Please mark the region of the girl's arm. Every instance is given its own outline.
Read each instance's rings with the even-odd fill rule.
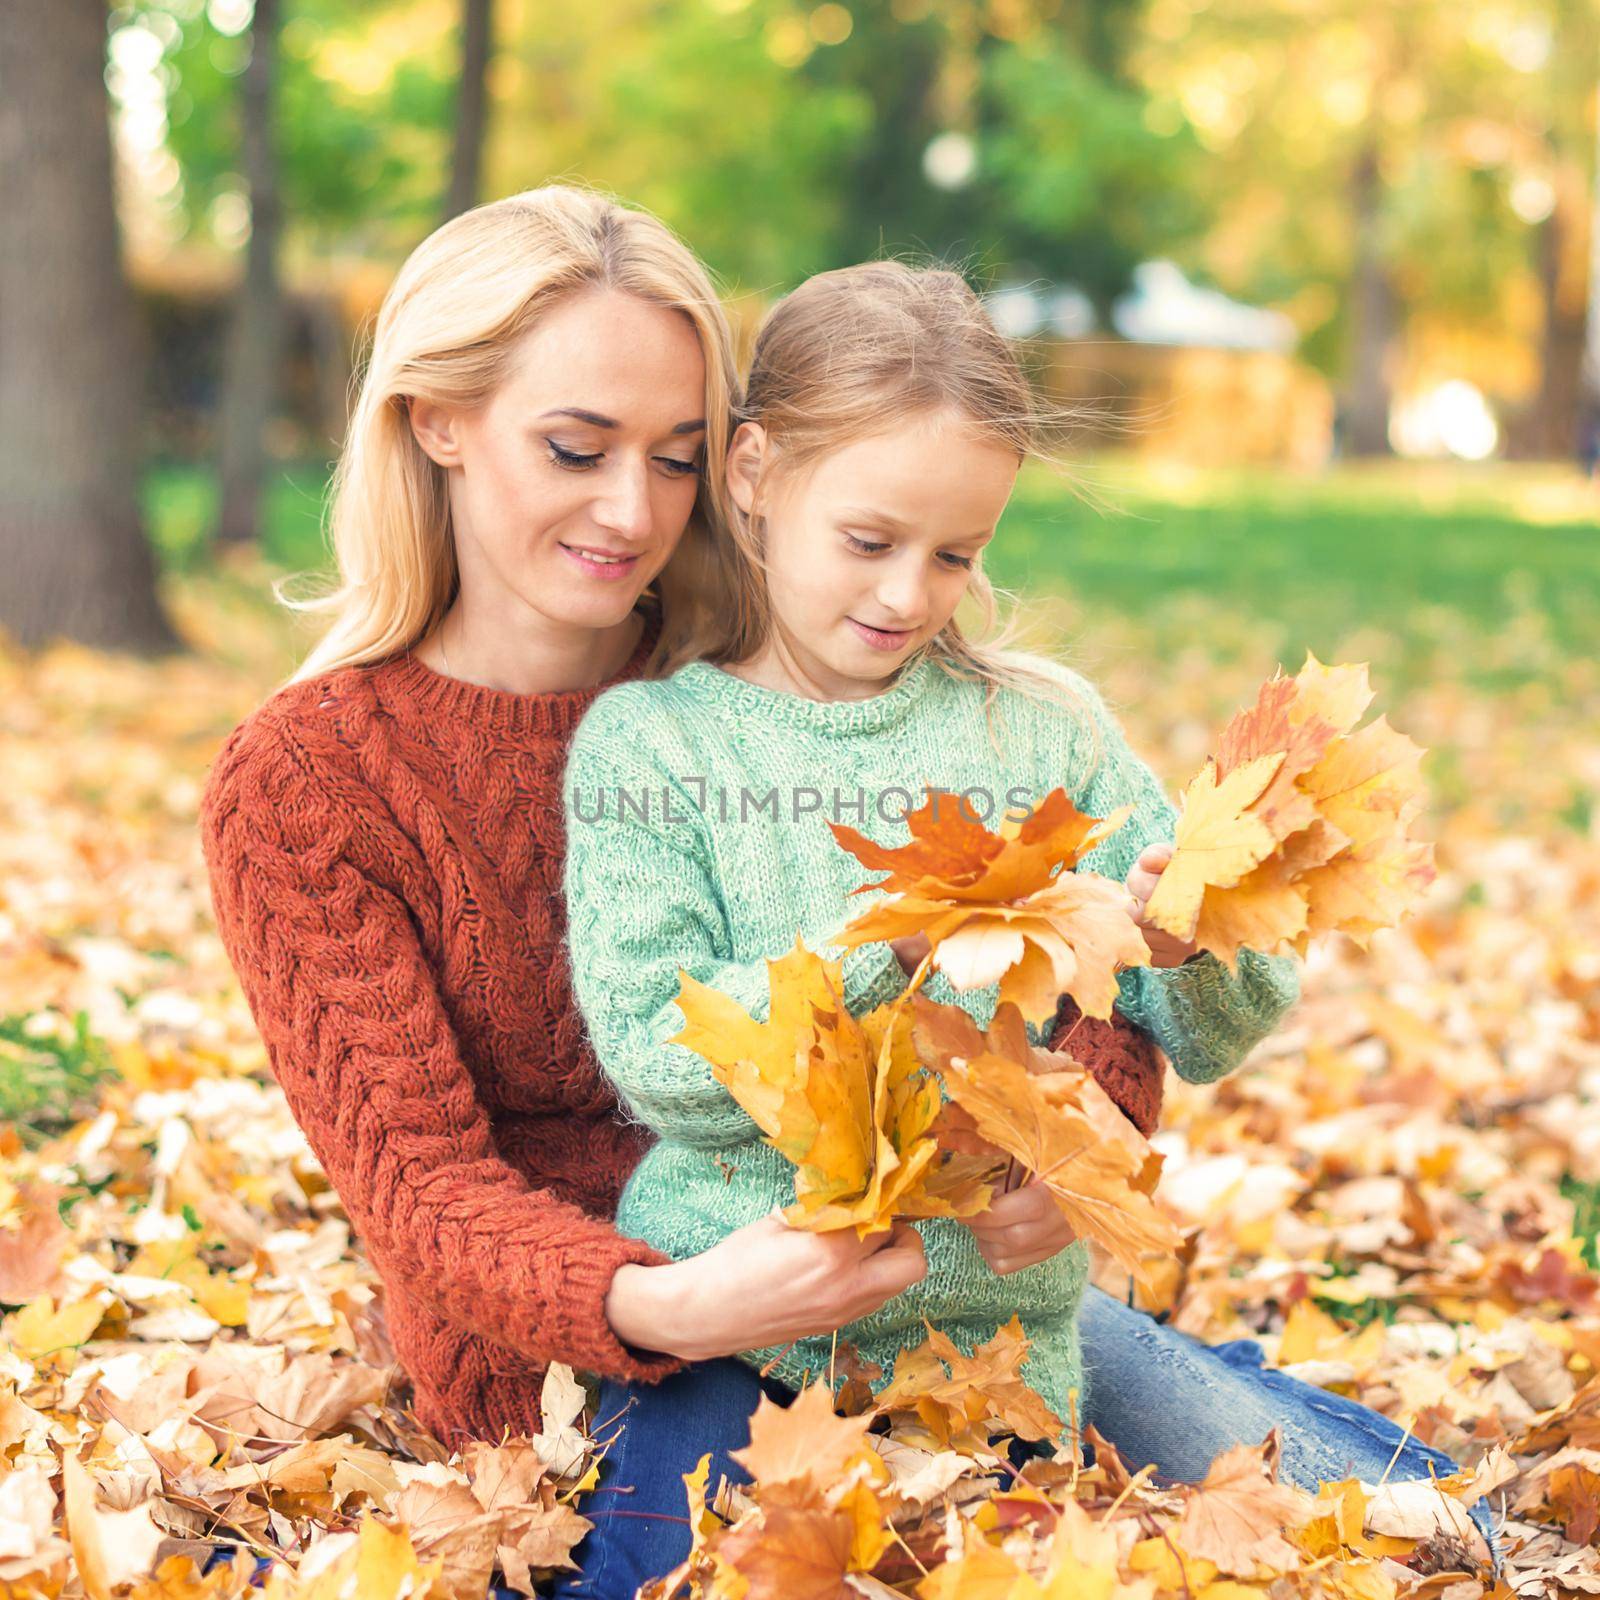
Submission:
[[[702,983],[729,995],[760,1021],[768,1015],[767,959],[731,959],[727,921],[706,821],[668,763],[640,747],[641,714],[627,715],[627,690],[615,690],[591,708],[571,746],[564,787],[567,836],[565,884],[573,985],[601,1065],[635,1115],[660,1135],[684,1144],[714,1148],[755,1140],[760,1131],[696,1052],[667,1041],[686,1025],[676,1001],[680,968]],[[857,1014],[895,997],[907,982],[899,961],[887,944],[876,943],[847,952],[821,945],[820,954],[842,959],[845,1004]]]
[[[1196,1083],[1212,1082],[1235,1069],[1300,998],[1298,967],[1292,958],[1244,948],[1239,951],[1237,976],[1208,951],[1176,967],[1127,969],[1120,975],[1117,1008],[1138,1027],[1152,1035],[1181,1077]],[[1080,674],[1068,671],[1069,684],[1090,713],[1099,741],[1099,761],[1089,782],[1076,796],[1076,803],[1085,813],[1102,816],[1130,802],[1135,809],[1123,827],[1083,859],[1085,867],[1123,883],[1146,844],[1173,840],[1177,814],[1154,771],[1130,749],[1121,727],[1093,685]],[[1083,772],[1095,753],[1087,733],[1073,739],[1068,771]]]

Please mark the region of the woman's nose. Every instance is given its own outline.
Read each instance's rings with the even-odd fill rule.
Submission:
[[[648,537],[654,524],[648,469],[641,467],[636,469],[619,467],[615,471],[601,496],[595,501],[594,514],[599,524],[620,536],[636,540]]]

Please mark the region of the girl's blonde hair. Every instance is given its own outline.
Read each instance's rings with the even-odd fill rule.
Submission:
[[[802,472],[827,454],[897,423],[945,410],[957,411],[985,435],[1025,459],[1041,453],[1044,432],[1063,418],[1041,405],[1011,345],[996,328],[962,274],[948,268],[882,260],[817,274],[773,307],[759,328],[738,421],[760,424],[770,443],[758,496],[777,478]],[[970,634],[953,619],[922,649],[951,674],[987,685],[990,702],[1001,686],[1036,695],[1074,697],[1013,644],[1018,628],[1014,610],[1002,618],[1001,597],[978,563],[966,593],[978,608],[978,627]],[[765,573],[761,519],[731,510],[730,531],[738,599],[706,653],[714,662],[739,663],[761,650],[774,622]]]
[[[589,288],[611,288],[679,312],[694,326],[704,357],[707,462],[694,512],[670,562],[656,581],[663,629],[647,671],[697,651],[709,619],[725,611],[733,593],[728,544],[713,531],[726,523],[724,460],[738,381],[727,319],[709,275],[690,249],[657,218],[603,194],[567,185],[548,185],[482,205],[441,226],[411,253],[385,297],[332,487],[329,526],[340,579],[332,592],[294,606],[331,615],[331,624],[290,681],[377,662],[409,650],[437,625],[456,596],[458,576],[445,472],[423,452],[410,427],[409,406],[414,399],[468,408],[485,402],[505,377],[517,342],[559,299]]]

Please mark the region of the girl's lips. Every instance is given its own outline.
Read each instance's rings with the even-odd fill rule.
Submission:
[[[636,555],[620,560],[603,561],[595,559],[576,548],[561,543],[560,547],[577,566],[589,575],[608,580],[614,580],[628,575],[637,567],[640,557]]]
[[[913,638],[913,630],[886,630],[869,627],[853,618],[847,618],[851,625],[868,645],[877,650],[888,652],[902,649]]]

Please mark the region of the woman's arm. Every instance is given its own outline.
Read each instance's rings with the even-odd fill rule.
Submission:
[[[1237,975],[1208,951],[1178,966],[1127,969],[1120,975],[1118,1010],[1155,1039],[1180,1076],[1191,1082],[1211,1082],[1234,1070],[1299,999],[1299,974],[1294,959],[1245,948],[1239,951]],[[1089,711],[1099,740],[1099,761],[1092,778],[1076,799],[1081,810],[1100,817],[1130,802],[1135,810],[1123,826],[1083,860],[1087,868],[1124,883],[1145,845],[1172,840],[1178,816],[1153,770],[1131,750],[1122,729],[1093,685],[1079,674],[1069,672],[1070,685]],[[1074,740],[1073,760],[1083,764],[1089,756],[1089,740]]]
[[[666,1139],[714,1149],[757,1139],[760,1131],[695,1051],[668,1042],[686,1023],[677,1004],[681,971],[731,997],[759,1021],[768,1016],[769,978],[766,960],[729,960],[726,916],[704,819],[671,773],[640,750],[636,724],[602,701],[581,726],[569,754],[565,785],[567,829],[565,883],[574,988],[601,1065],[638,1118]],[[890,947],[875,943],[846,953],[823,947],[820,953],[842,957],[843,999],[852,1012],[867,1010],[898,995],[907,980]]]
[[[665,1262],[664,1256],[529,1181],[497,1156],[489,1120],[465,1065],[407,908],[366,866],[395,826],[358,782],[320,767],[286,727],[237,733],[215,765],[202,808],[202,831],[218,925],[293,1113],[355,1225],[392,1284],[456,1324],[543,1364],[553,1360],[620,1378],[655,1378],[675,1369],[671,1358],[639,1356],[610,1327],[603,1308],[619,1267]]]

